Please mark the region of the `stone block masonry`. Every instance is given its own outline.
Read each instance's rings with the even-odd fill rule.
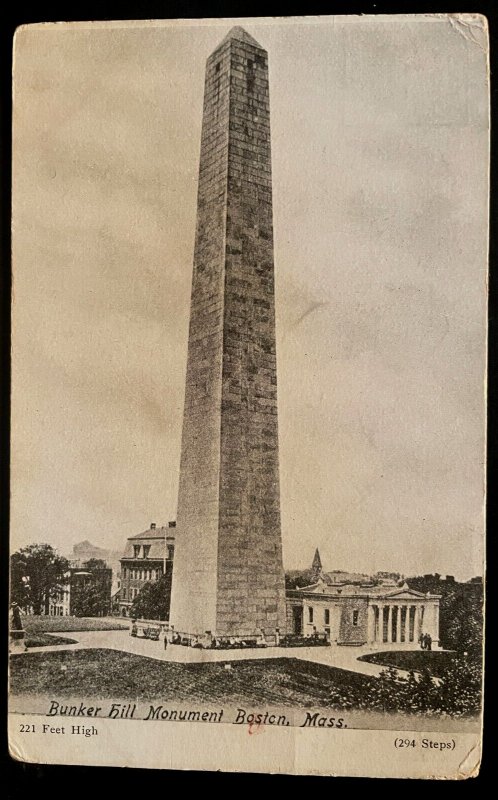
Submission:
[[[175,629],[185,633],[242,636],[264,633],[271,638],[277,628],[286,631],[285,591],[282,558],[280,513],[271,164],[268,64],[266,51],[241,28],[234,28],[207,60],[198,195],[198,211],[193,274],[175,556],[170,620]]]

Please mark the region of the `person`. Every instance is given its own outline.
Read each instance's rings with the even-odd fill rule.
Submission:
[[[138,632],[137,621],[138,620],[134,619],[132,620],[131,635],[133,637],[137,637]]]
[[[23,626],[21,618],[21,613],[20,608],[17,602],[13,602],[11,606],[12,612],[12,630],[19,631],[23,631]]]
[[[168,642],[168,634],[166,628],[163,628],[162,630],[163,642],[163,646],[164,650],[167,650]]]
[[[426,637],[426,649],[430,651],[432,650],[432,638],[430,634],[427,634]]]
[[[422,632],[419,637],[419,642],[422,650],[425,649],[425,636]]]

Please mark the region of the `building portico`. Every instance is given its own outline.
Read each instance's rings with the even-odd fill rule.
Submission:
[[[368,644],[380,648],[414,649],[419,647],[422,636],[429,636],[434,648],[439,645],[439,596],[420,593],[408,588],[406,584],[401,586],[365,584],[359,585],[349,584],[331,585],[320,579],[316,584],[287,591],[288,613],[288,630],[294,634],[311,635],[315,633],[325,633],[331,644],[360,646]]]
[[[397,644],[418,644],[423,634],[429,634],[433,642],[437,643],[439,636],[439,606],[434,597],[412,598],[402,598],[398,597],[389,601],[370,602],[368,606],[368,620],[367,639],[368,643]]]

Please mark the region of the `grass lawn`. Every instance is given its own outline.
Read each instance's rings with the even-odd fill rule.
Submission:
[[[419,651],[391,651],[371,653],[360,657],[358,660],[365,661],[377,664],[409,671],[411,670],[420,671],[424,668],[427,668],[432,676],[440,678],[454,657],[454,653],[450,652],[428,651],[417,650]]]
[[[250,707],[260,704],[286,706],[314,707],[318,705],[337,708],[365,707],[362,702],[375,682],[375,678],[335,668],[294,659],[282,658],[234,662],[230,671],[225,670],[224,663],[208,663],[182,664],[162,662],[137,655],[105,649],[86,649],[70,651],[29,653],[17,656],[11,660],[11,690],[12,694],[37,693],[52,693],[56,696],[83,696],[90,700],[98,698],[124,698],[141,701],[204,702],[223,704],[244,703]]]
[[[41,632],[35,632],[26,634],[25,645],[29,648],[55,645],[72,644],[76,643],[76,640],[66,637],[56,636]]]
[[[103,618],[89,618],[69,616],[62,617],[42,616],[29,615],[22,617],[23,626],[28,635],[31,634],[88,631],[115,630],[126,629],[130,627],[111,617]],[[58,643],[53,641],[49,636],[50,643]]]

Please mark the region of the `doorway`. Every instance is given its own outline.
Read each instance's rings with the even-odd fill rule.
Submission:
[[[293,606],[293,630],[294,634],[303,634],[303,608],[298,606]]]

